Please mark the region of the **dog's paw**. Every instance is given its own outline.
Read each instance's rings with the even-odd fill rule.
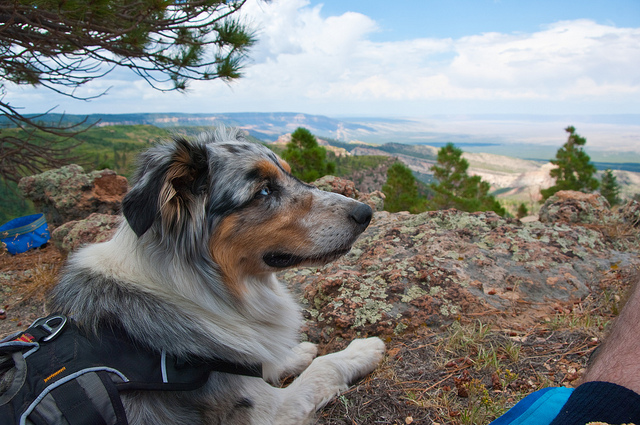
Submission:
[[[336,383],[340,383],[342,390],[352,383],[373,371],[382,360],[385,352],[385,345],[382,340],[376,337],[372,337],[365,339],[357,339],[351,342],[344,350],[324,356],[318,358],[316,361],[327,362],[331,364],[338,372],[336,376]]]
[[[351,350],[364,351],[374,353],[378,353],[381,357],[384,353],[386,349],[384,342],[380,338],[376,337],[371,337],[367,338],[356,339],[351,342],[346,349]]]
[[[358,339],[351,342],[347,348],[341,351],[318,357],[310,365],[286,390],[305,400],[311,400],[315,409],[321,408],[330,400],[341,392],[347,389],[350,384],[374,370],[383,358],[385,350],[385,345],[379,338]]]
[[[356,339],[342,352],[349,357],[351,361],[359,366],[359,370],[354,379],[361,377],[373,371],[382,360],[385,352],[385,344],[379,337],[372,337],[364,339]]]

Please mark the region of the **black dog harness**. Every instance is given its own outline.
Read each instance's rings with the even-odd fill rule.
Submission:
[[[243,365],[216,359],[190,358],[185,362],[163,352],[159,353],[150,351],[136,344],[120,329],[104,329],[99,336],[88,335],[80,330],[72,320],[60,315],[53,315],[36,320],[26,331],[12,335],[0,342],[0,376],[4,373],[14,373],[14,377],[0,396],[0,425],[18,424],[23,425],[124,425],[128,423],[119,393],[132,390],[167,391],[185,391],[198,389],[206,383],[211,372],[218,372],[257,377],[262,377],[261,365]]]

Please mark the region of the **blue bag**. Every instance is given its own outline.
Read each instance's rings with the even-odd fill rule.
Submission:
[[[0,241],[5,244],[8,251],[13,255],[27,251],[32,248],[36,248],[46,243],[50,238],[47,222],[43,214],[36,214],[13,219],[0,227]]]

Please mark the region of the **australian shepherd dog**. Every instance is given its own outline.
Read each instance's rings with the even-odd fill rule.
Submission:
[[[72,256],[52,296],[50,309],[72,317],[81,329],[91,332],[115,325],[142,346],[180,358],[214,358],[242,364],[262,364],[262,378],[212,371],[205,385],[194,391],[126,391],[122,396],[129,424],[162,424],[304,424],[312,420],[315,412],[356,379],[374,370],[383,357],[385,346],[379,338],[356,339],[344,350],[316,358],[316,345],[298,340],[302,316],[295,300],[274,273],[295,266],[321,266],[344,255],[372,220],[371,207],[338,194],[324,192],[293,177],[289,165],[262,145],[246,141],[233,130],[219,130],[190,141],[180,138],[155,146],[141,155],[134,184],[122,202],[123,223],[110,241],[87,246]],[[284,388],[274,386],[283,375],[300,375]]]

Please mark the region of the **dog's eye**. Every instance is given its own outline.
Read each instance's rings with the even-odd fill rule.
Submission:
[[[256,195],[256,197],[268,197],[272,192],[271,188],[267,187],[263,187]]]

